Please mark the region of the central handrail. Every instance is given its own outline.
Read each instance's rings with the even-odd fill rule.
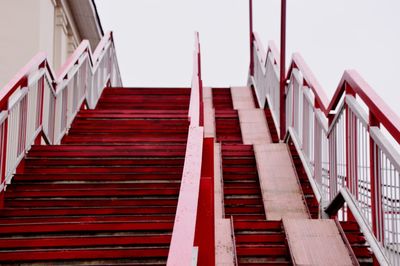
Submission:
[[[62,138],[68,131],[73,119],[84,103],[91,109],[95,107],[104,87],[108,85],[122,86],[122,83],[115,51],[113,36],[109,31],[101,40],[93,54],[87,40],[82,41],[78,47],[56,73],[50,66],[45,53],[39,53],[30,60],[0,91],[0,108],[1,112],[0,129],[0,165],[1,169],[0,176],[0,193],[2,193],[11,179],[23,157],[33,144],[41,144],[41,137],[48,144],[59,144]]]
[[[193,56],[193,73],[188,116],[190,121],[186,149],[185,158],[174,224],[170,246],[167,263],[168,266],[177,265],[191,265],[197,261],[197,253],[193,251],[198,249],[194,246],[196,228],[196,224],[200,187],[201,171],[202,167],[203,143],[204,138],[203,117],[202,83],[201,78],[200,45],[198,31],[195,34],[195,46]]]
[[[203,118],[203,93],[201,74],[201,57],[199,37],[199,33],[195,31],[195,42],[193,56],[193,71],[191,88],[191,92],[189,108],[189,117],[191,126],[203,126],[204,123]]]
[[[167,265],[172,266],[187,265],[191,265],[193,257],[193,252],[198,204],[202,158],[203,144],[203,127],[194,127],[190,126],[189,129],[188,139],[186,148],[185,159],[177,207],[171,241],[169,251]]]

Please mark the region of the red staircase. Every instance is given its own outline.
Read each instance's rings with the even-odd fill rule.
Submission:
[[[365,237],[361,231],[359,226],[356,222],[348,221],[344,221],[339,223],[340,224],[345,235],[358,261],[360,265],[374,265],[374,258],[371,252],[370,247],[367,242]]]
[[[0,263],[5,264],[36,263],[54,265],[76,264],[139,265],[162,265],[166,263],[175,215],[184,159],[188,128],[187,112],[189,103],[189,89],[146,89],[106,88],[95,110],[81,110],[60,146],[34,146],[27,155],[23,170],[15,176],[5,195],[5,208],[0,211]]]
[[[240,129],[238,114],[236,110],[233,110],[231,94],[229,88],[217,88],[213,90],[213,101],[215,110],[216,128],[216,140],[222,143],[221,148],[224,194],[225,218],[232,218],[233,222],[234,236],[237,260],[239,265],[257,265],[276,264],[283,265],[290,264],[290,254],[285,239],[281,221],[266,221],[266,219],[257,170],[253,146],[242,144],[242,139]]]
[[[274,143],[278,143],[279,142],[279,138],[276,127],[275,126],[274,121],[272,116],[272,112],[269,106],[267,101],[265,102],[264,111],[265,115],[272,142]],[[256,92],[254,86],[251,86],[251,90],[253,98],[254,103],[256,108],[260,108],[257,98]]]
[[[233,223],[236,246],[236,252],[239,265],[247,265],[251,266],[266,265],[291,265],[291,260],[290,255],[281,221],[249,220],[238,221],[234,219],[234,223]]]
[[[222,144],[222,162],[224,186],[224,192],[225,214],[226,218],[233,216],[235,220],[264,220],[265,216],[264,207],[259,182],[253,149],[251,145],[233,144]]]
[[[311,185],[309,181],[301,160],[296,149],[296,148],[291,139],[289,139],[288,142],[288,146],[297,175],[305,200],[311,216],[312,218],[317,219],[319,218],[319,205],[317,200],[315,196]]]
[[[233,109],[233,105],[230,90],[230,88],[212,88],[213,103],[215,110],[216,137],[216,141],[225,143],[228,142],[238,143],[242,143],[242,140],[240,127],[238,113],[237,111]]]
[[[13,265],[189,265],[195,261],[200,265],[213,265],[220,246],[215,245],[215,218],[231,218],[232,240],[224,234],[222,259],[235,260],[238,265],[288,265],[296,263],[296,250],[319,258],[335,244],[345,247],[343,257],[349,256],[353,264],[368,265],[380,263],[385,266],[398,261],[398,228],[389,228],[387,223],[399,221],[397,198],[399,187],[392,177],[400,174],[400,156],[382,133],[379,127],[386,128],[393,139],[400,143],[400,120],[355,71],[346,71],[330,102],[300,55],[294,55],[288,71],[283,64],[279,65],[278,52],[274,44],[270,42],[267,52],[250,26],[250,81],[255,104],[266,100],[264,111],[272,142],[287,141],[293,164],[281,166],[295,169],[311,217],[321,219],[321,211],[316,194],[321,193],[322,181],[329,172],[329,190],[322,191],[324,199],[331,199],[325,213],[334,219],[341,218],[340,223],[306,220],[299,229],[304,241],[315,238],[306,226],[317,224],[327,232],[312,245],[293,245],[293,224],[300,222],[267,220],[253,146],[243,144],[238,111],[234,110],[230,88],[212,88],[215,117],[216,142],[221,143],[221,154],[224,201],[223,215],[214,218],[214,197],[222,190],[214,191],[214,138],[208,136],[212,110],[208,101],[206,116],[203,111],[209,96],[208,91],[203,100],[199,40],[196,32],[192,88],[103,88],[105,84],[122,86],[111,33],[106,34],[92,55],[87,40],[82,43],[55,76],[44,54],[36,55],[2,91],[0,119],[0,199],[4,207],[0,208],[0,265]],[[326,241],[333,227],[341,236],[333,242]],[[229,232],[228,220],[223,219],[222,232]],[[365,103],[368,113],[359,105],[358,99]],[[269,152],[261,161],[267,162],[271,156]],[[278,118],[281,128],[275,127]],[[363,217],[372,213],[370,220]],[[278,70],[286,75],[277,76]],[[242,128],[245,136],[248,128]],[[340,256],[332,256],[334,261]]]

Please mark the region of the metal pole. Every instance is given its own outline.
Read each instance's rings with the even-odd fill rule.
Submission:
[[[254,50],[253,43],[254,39],[253,32],[253,14],[252,9],[253,11],[252,4],[252,0],[249,0],[249,26],[250,44],[250,76],[253,76],[254,74],[254,61],[253,48]]]
[[[285,51],[286,53],[286,0],[281,0],[281,32],[280,49],[280,53],[281,57],[280,58],[280,137],[282,141],[285,136],[286,130],[286,117],[285,110],[286,112],[285,103],[285,82],[286,84],[285,77],[286,69],[285,64],[286,56]]]

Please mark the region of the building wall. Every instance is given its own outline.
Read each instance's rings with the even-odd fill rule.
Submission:
[[[53,63],[54,45],[54,25],[55,9],[54,2],[50,0],[39,0],[39,19],[38,17],[39,23],[39,51],[45,51],[51,64]],[[37,0],[33,1],[34,2]]]
[[[77,47],[81,40],[68,7],[67,1],[61,0],[0,0],[0,87],[1,89],[18,71],[22,67],[35,55],[41,51],[46,52],[48,59],[54,70],[57,70],[65,61],[68,56]]]

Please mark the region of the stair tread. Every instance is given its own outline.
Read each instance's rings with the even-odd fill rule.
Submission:
[[[62,140],[60,145],[49,146],[33,145],[25,158],[23,170],[15,175],[5,194],[5,207],[0,210],[0,263],[36,263],[40,265],[77,265],[81,262],[93,265],[99,264],[118,265],[165,265],[174,222],[183,168],[189,123],[188,112],[190,93],[190,88],[105,88],[95,110],[82,110],[77,114],[67,134]]]

